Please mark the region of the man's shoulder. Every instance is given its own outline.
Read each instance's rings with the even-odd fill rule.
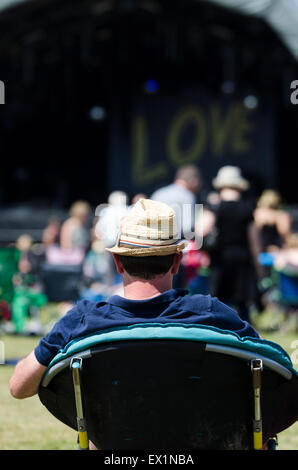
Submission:
[[[70,311],[71,312],[78,312],[82,314],[83,313],[91,312],[99,309],[105,306],[107,302],[103,301],[93,301],[85,299],[81,299],[76,302],[76,303]]]
[[[194,294],[192,295],[188,293],[187,293],[181,297],[181,302],[187,306],[188,308],[192,307],[196,310],[206,309],[207,310],[211,310],[212,308],[213,300],[214,298],[209,294],[205,295],[201,294]]]
[[[172,182],[171,184],[161,187],[153,192],[150,198],[154,200],[156,198],[165,194],[167,194],[173,190],[174,189],[174,185]]]
[[[222,313],[237,314],[235,310],[234,310],[229,306],[222,302],[216,297],[214,297],[209,294],[196,294],[192,295],[188,294],[183,297],[183,303],[188,307],[193,307],[193,309],[197,311],[206,310],[211,312]]]

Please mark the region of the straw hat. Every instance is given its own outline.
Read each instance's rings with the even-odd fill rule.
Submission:
[[[174,210],[169,206],[160,202],[142,198],[137,201],[123,221],[122,221],[115,246],[111,248],[105,248],[110,252],[121,255],[138,257],[151,256],[160,256],[178,253],[186,246],[186,241],[178,239],[178,233],[176,217]]]
[[[225,187],[238,189],[241,190],[247,190],[249,187],[249,182],[242,177],[240,168],[233,166],[223,166],[218,172],[217,176],[212,180],[213,184],[216,189],[221,189]]]

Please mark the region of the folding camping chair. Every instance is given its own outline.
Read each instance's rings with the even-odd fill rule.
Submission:
[[[271,449],[275,448],[275,434],[295,422],[298,416],[297,404],[298,376],[287,353],[279,346],[273,343],[252,338],[241,338],[234,333],[200,325],[164,324],[141,324],[99,332],[71,342],[53,359],[46,372],[39,387],[39,399],[54,416],[65,424],[78,431],[79,449],[88,449],[88,439],[100,450],[197,449],[262,449],[264,443],[268,441]],[[289,419],[287,407],[291,407],[291,415]]]
[[[278,289],[277,302],[285,312],[286,320],[290,320],[290,316],[295,315],[296,331],[298,331],[298,271],[297,267],[294,268],[286,268],[282,270],[277,270],[278,282]],[[287,321],[283,328],[285,330],[287,326],[288,321]]]
[[[45,263],[43,263],[41,270],[41,278],[44,285],[46,295],[47,295],[49,302],[76,301],[79,295],[79,288],[82,277],[82,264],[74,265],[60,265]]]
[[[281,328],[282,331],[286,331],[290,320],[290,316],[294,315],[296,323],[296,331],[298,331],[298,268],[295,266],[286,266],[283,268],[278,268],[274,266],[274,254],[262,253],[259,257],[259,261],[262,265],[270,268],[270,276],[264,279],[263,280],[263,287],[268,290],[267,297],[269,301],[279,307],[285,314],[285,320]]]

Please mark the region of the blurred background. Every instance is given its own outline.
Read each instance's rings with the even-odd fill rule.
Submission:
[[[174,182],[178,169],[186,165],[195,165],[201,174],[194,201],[208,205],[217,205],[212,182],[219,169],[227,165],[238,166],[251,186],[242,196],[256,208],[260,197],[267,189],[275,190],[275,202],[266,204],[286,211],[291,220],[272,243],[281,246],[290,230],[295,232],[298,222],[298,206],[294,166],[298,107],[294,104],[292,83],[298,79],[298,2],[261,0],[253,1],[211,0],[207,1],[109,0],[67,1],[2,0],[0,4],[0,78],[5,86],[5,104],[0,107],[0,141],[2,170],[0,174],[0,243],[2,318],[12,317],[11,305],[16,288],[38,281],[49,301],[76,300],[80,281],[85,294],[91,279],[90,263],[95,276],[97,257],[102,265],[97,280],[112,286],[118,281],[113,270],[105,258],[103,246],[114,241],[103,239],[92,247],[95,240],[94,228],[99,218],[95,209],[102,204],[114,205],[117,215],[106,214],[102,226],[115,226],[127,207],[141,197],[150,197],[156,190]],[[45,298],[40,295],[32,307],[36,311]],[[85,256],[90,251],[89,267],[83,268]],[[28,299],[21,298],[22,309],[28,310]],[[22,276],[12,279],[13,271],[21,271]],[[259,252],[267,251],[266,247],[260,247]]]
[[[66,1],[2,0],[0,6],[0,53],[1,80],[5,83],[6,103],[1,109],[1,155],[2,163],[0,205],[38,205],[44,209],[68,208],[75,199],[85,199],[97,206],[112,190],[123,189],[132,197],[137,192],[150,192],[170,180],[178,166],[187,163],[198,163],[203,173],[207,192],[218,168],[227,162],[239,165],[253,183],[253,191],[258,194],[266,186],[277,187],[289,204],[296,204],[295,175],[291,169],[294,159],[298,111],[290,100],[290,83],[297,78],[298,41],[297,36],[297,0],[290,2],[213,0],[207,1],[109,0]],[[195,116],[186,114],[190,106],[196,110]]]
[[[297,150],[298,106],[293,98],[293,82],[298,79],[298,0],[242,0],[76,0],[0,0],[0,79],[5,85],[5,104],[0,107],[0,319],[2,338],[6,346],[6,364],[10,365],[27,350],[24,344],[16,342],[28,338],[35,342],[79,299],[104,300],[114,293],[121,293],[121,283],[104,248],[114,243],[120,220],[140,197],[150,197],[158,190],[175,182],[180,169],[191,166],[198,170],[199,180],[196,189],[191,189],[197,203],[203,204],[209,213],[218,214],[221,192],[214,187],[213,180],[226,165],[237,167],[250,186],[240,197],[251,207],[247,220],[254,229],[250,253],[254,266],[254,276],[249,278],[252,293],[239,308],[269,338],[280,340],[291,354],[297,331],[298,283],[298,205],[295,160]],[[175,281],[177,286],[189,288],[191,293],[209,293],[214,249],[214,230],[206,230],[206,243],[200,248],[194,243],[184,256],[183,270]],[[109,234],[103,229],[109,225]],[[229,223],[235,233],[237,228]]]

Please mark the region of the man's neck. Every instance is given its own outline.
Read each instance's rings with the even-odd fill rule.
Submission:
[[[168,276],[159,276],[151,280],[144,280],[137,278],[128,277],[124,275],[123,277],[124,293],[124,297],[128,299],[135,300],[144,300],[148,299],[153,298],[171,289],[172,287],[172,277]]]

